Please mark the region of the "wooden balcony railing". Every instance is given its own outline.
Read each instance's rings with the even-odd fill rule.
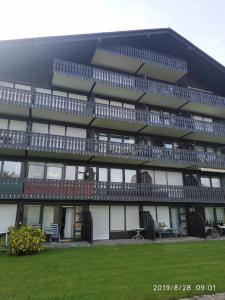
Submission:
[[[187,71],[187,64],[184,60],[163,54],[150,50],[146,50],[134,48],[126,46],[112,45],[106,45],[101,47],[97,49],[99,50],[109,52],[116,55],[123,56],[130,58],[135,60],[136,59],[144,62],[148,64],[156,64],[164,68],[172,69],[184,72],[186,73]]]
[[[193,89],[189,88],[185,88],[178,86],[174,85],[141,78],[133,76],[130,76],[93,67],[78,64],[57,59],[55,58],[53,68],[53,73],[59,74],[63,76],[71,76],[76,77],[82,80],[87,80],[102,84],[109,85],[120,88],[123,88],[136,91],[158,95],[179,98],[187,101],[191,101],[199,103],[206,105],[222,107],[225,108],[225,97],[220,96],[205,92],[201,91],[197,91]]]
[[[24,150],[42,152],[69,154],[85,156],[105,157],[106,159],[114,158],[139,161],[152,162],[164,162],[179,165],[186,165],[204,167],[221,168],[225,168],[225,155],[208,152],[203,152],[179,149],[167,149],[162,147],[148,146],[149,145],[123,143],[107,141],[101,141],[89,138],[84,138],[44,134],[39,133],[0,129],[0,149],[9,149]]]
[[[218,136],[225,136],[225,124],[223,123],[200,121],[185,117],[180,116],[168,115],[161,113],[150,112],[145,110],[133,109],[112,106],[86,101],[36,92],[32,90],[32,92],[4,87],[0,87],[0,104],[11,104],[23,107],[50,111],[60,113],[66,113],[78,116],[97,118],[108,120],[117,120],[134,124],[140,124],[171,129],[179,129],[188,132],[196,132]]]
[[[113,183],[92,181],[76,180],[78,181],[26,179],[0,178],[0,198],[3,199],[19,198],[23,199],[46,200],[85,200],[108,201],[143,201],[160,203],[161,202],[179,202],[188,203],[192,202],[201,203],[225,203],[225,188],[210,188],[194,186],[155,185],[136,183]]]

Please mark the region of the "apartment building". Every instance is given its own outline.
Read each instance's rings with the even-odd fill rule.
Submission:
[[[9,226],[32,225],[39,224],[43,230],[48,231],[51,223],[59,224],[62,239],[89,240],[131,238],[134,233],[132,229],[142,227],[147,228],[143,234],[147,238],[154,238],[156,224],[162,223],[172,228],[181,228],[184,235],[205,236],[205,226],[214,222],[224,223],[225,203],[224,173],[225,169],[225,68],[176,32],[168,29],[144,30],[25,39],[0,42],[0,232],[6,232]]]

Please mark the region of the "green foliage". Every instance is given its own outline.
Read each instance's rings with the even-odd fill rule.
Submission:
[[[10,234],[9,248],[9,252],[13,255],[17,256],[20,255],[28,255],[36,253],[39,253],[43,248],[43,244],[45,241],[45,234],[41,229],[32,227],[30,226],[24,226],[19,229],[17,229],[13,228]]]

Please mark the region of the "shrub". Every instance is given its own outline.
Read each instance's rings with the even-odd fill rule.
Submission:
[[[9,250],[11,254],[16,255],[28,255],[36,253],[39,253],[43,248],[43,244],[45,241],[45,234],[41,229],[32,227],[30,226],[24,226],[19,229],[12,229],[10,236]]]

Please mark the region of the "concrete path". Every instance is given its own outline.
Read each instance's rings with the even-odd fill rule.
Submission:
[[[185,237],[172,238],[168,238],[158,239],[156,241],[148,240],[149,239],[142,240],[124,239],[104,240],[98,240],[94,241],[91,245],[89,242],[85,241],[79,241],[75,242],[71,241],[64,241],[60,243],[56,242],[52,243],[53,244],[47,243],[45,243],[45,247],[48,248],[69,248],[82,247],[86,247],[100,245],[124,245],[139,244],[143,244],[164,243],[174,243],[187,242],[194,241],[198,242],[207,240],[206,239],[193,237],[189,237],[185,236]]]
[[[191,298],[187,298],[177,299],[180,300],[225,300],[225,293],[216,293],[218,294],[211,295],[197,296]]]

